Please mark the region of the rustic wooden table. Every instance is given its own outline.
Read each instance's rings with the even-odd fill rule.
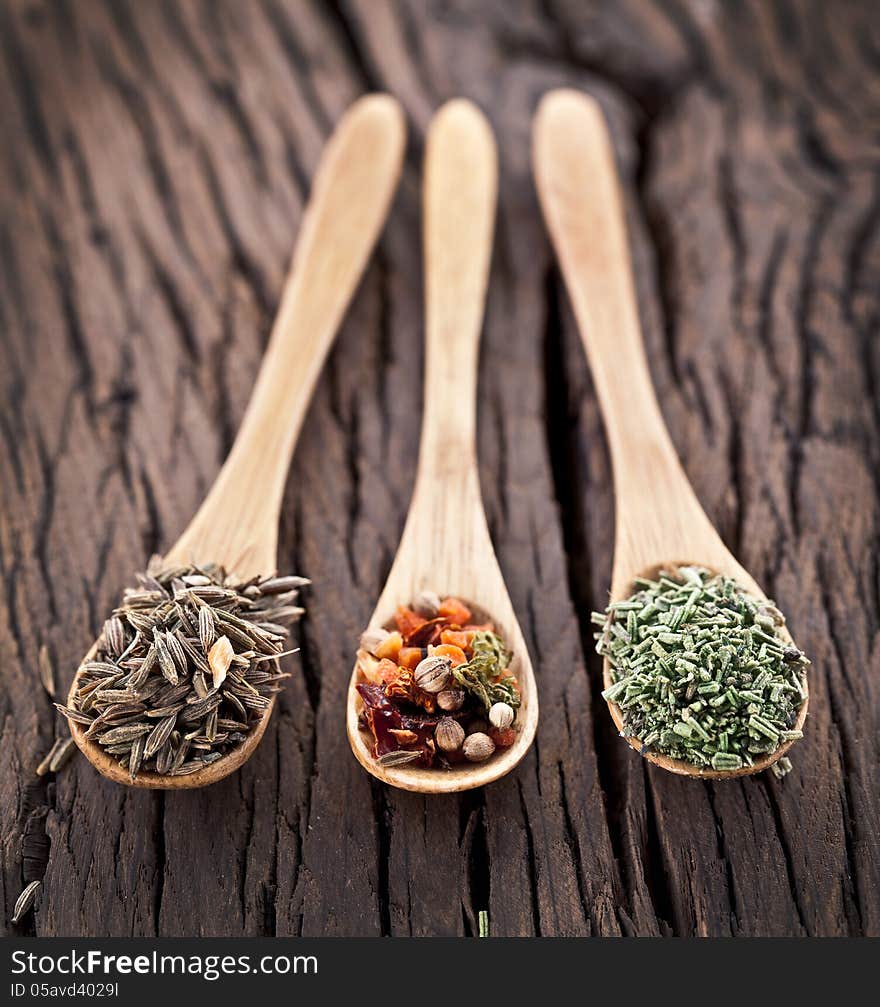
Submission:
[[[0,536],[0,774],[4,924],[24,883],[43,878],[42,905],[10,933],[46,935],[472,934],[477,910],[489,908],[493,934],[831,935],[880,933],[878,702],[880,698],[880,413],[877,20],[871,3],[722,3],[718,0],[465,2],[270,0],[7,0],[0,9],[0,96],[5,138],[0,155],[0,468],[3,520]],[[237,775],[201,793],[133,792],[107,783],[79,758],[54,779],[33,772],[61,725],[38,681],[38,652],[46,645],[63,686],[132,571],[179,534],[227,452],[252,385],[321,145],[347,104],[369,89],[393,91],[407,107],[412,135],[404,180],[383,240],[318,387],[289,476],[280,564],[312,578],[296,671],[256,757]],[[699,497],[730,547],[786,610],[797,639],[813,658],[811,715],[790,776],[718,784],[689,782],[647,767],[615,735],[602,701],[588,615],[608,591],[613,534],[609,463],[590,378],[538,212],[529,166],[529,118],[542,91],[565,83],[594,92],[609,113],[623,174],[646,343],[664,414]],[[342,722],[353,644],[391,564],[413,481],[422,387],[419,167],[425,126],[436,105],[460,93],[479,101],[497,129],[503,171],[496,248],[481,362],[479,455],[492,533],[535,663],[543,710],[536,747],[516,773],[484,791],[433,800],[376,786],[351,757]]]

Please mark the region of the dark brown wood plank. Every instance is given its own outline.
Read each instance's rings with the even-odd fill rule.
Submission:
[[[43,904],[11,934],[471,934],[486,907],[496,934],[877,934],[880,930],[880,798],[878,794],[880,397],[876,19],[869,3],[759,2],[728,5],[666,0],[621,3],[256,0],[85,0],[13,0],[0,8],[0,106],[9,141],[0,152],[0,662],[0,839],[5,927],[22,885],[43,878]],[[388,228],[321,380],[290,472],[279,563],[313,578],[294,676],[256,757],[238,775],[200,794],[122,793],[79,761],[52,780],[32,773],[60,726],[38,684],[38,650],[49,647],[62,688],[129,574],[181,531],[227,452],[251,388],[321,145],[349,101],[370,88],[397,93],[411,118],[411,155]],[[583,354],[538,213],[529,168],[529,118],[543,90],[566,84],[596,93],[608,113],[621,165],[646,342],[665,417],[697,493],[727,542],[787,611],[796,637],[814,658],[810,726],[789,778],[696,785],[647,768],[617,739],[603,705],[588,616],[607,592],[613,543],[613,498],[602,427]],[[434,107],[460,93],[479,101],[497,129],[502,171],[497,239],[481,363],[479,438],[482,484],[494,540],[536,666],[543,709],[537,744],[518,772],[483,792],[432,800],[379,787],[352,760],[341,722],[352,649],[393,558],[414,476],[422,387],[419,184],[423,134]]]

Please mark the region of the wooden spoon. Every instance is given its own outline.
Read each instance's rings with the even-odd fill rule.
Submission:
[[[399,177],[405,144],[405,125],[400,105],[387,95],[361,97],[345,114],[324,149],[303,219],[298,244],[262,365],[235,443],[208,496],[186,530],[165,557],[169,564],[218,562],[243,580],[256,575],[270,575],[276,570],[279,515],[290,459],[318,374],[384,222]],[[102,774],[116,782],[139,787],[170,789],[199,787],[218,781],[242,765],[256,749],[271,715],[271,706],[239,747],[207,767],[189,775],[173,777],[142,771],[134,779],[74,722],[69,723],[75,743]],[[78,671],[67,701],[72,704],[78,686]],[[84,660],[88,661],[98,648],[99,639]]]
[[[354,669],[348,695],[347,730],[352,750],[365,769],[380,780],[403,789],[427,793],[456,792],[487,784],[513,769],[531,746],[539,716],[533,669],[493,549],[481,501],[475,443],[478,348],[490,262],[497,189],[497,157],[491,129],[479,109],[465,100],[448,102],[434,117],[428,132],[423,195],[426,293],[426,336],[425,399],[419,462],[415,487],[401,543],[370,625],[389,625],[398,605],[410,605],[423,590],[459,597],[492,620],[514,656],[511,666],[522,690],[522,704],[517,714],[518,738],[512,747],[498,750],[484,763],[462,765],[450,770],[379,766],[371,753],[372,736],[357,723],[363,704],[355,689],[359,673]]]
[[[533,146],[534,171],[542,209],[561,267],[594,379],[610,445],[616,496],[616,537],[611,594],[613,602],[631,595],[635,577],[654,577],[659,570],[693,563],[733,578],[747,593],[763,598],[765,593],[725,546],[702,509],[676,455],[653,390],[639,325],[622,204],[616,178],[613,150],[598,103],[574,90],[557,90],[542,98],[534,123]],[[751,766],[725,771],[705,769],[649,751],[645,758],[676,774],[708,778],[743,776],[764,770],[780,758],[793,743],[789,740]],[[808,701],[805,697],[794,727],[801,729],[806,718]],[[622,718],[618,706],[608,703],[615,723],[622,731]],[[607,658],[604,667],[605,688],[612,684]],[[637,752],[642,747],[639,738],[626,738]],[[780,636],[793,647],[790,636],[783,627]]]

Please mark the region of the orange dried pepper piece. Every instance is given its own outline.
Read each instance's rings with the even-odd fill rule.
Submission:
[[[504,729],[491,728],[489,732],[490,737],[497,747],[510,747],[516,739],[517,732],[513,727]]]
[[[519,682],[514,675],[509,669],[504,669],[499,675],[495,676],[494,682],[498,683],[502,682],[512,685],[517,694],[521,695],[521,690]]]
[[[438,610],[438,614],[461,626],[469,622],[472,616],[471,610],[458,599],[453,597],[449,597],[442,600]]]
[[[401,633],[396,631],[389,634],[376,650],[376,656],[382,659],[386,659],[396,660],[402,646],[403,642]]]
[[[395,621],[397,628],[403,636],[408,636],[424,624],[427,620],[411,609],[404,606],[399,606],[396,611],[395,616]]]
[[[468,662],[463,649],[455,645],[445,643],[438,646],[433,647],[431,651],[432,656],[439,656],[449,658],[453,667],[457,667]]]
[[[406,635],[404,641],[405,645],[411,647],[424,647],[439,641],[441,630],[445,623],[442,617],[425,621],[414,631]]]
[[[395,737],[400,745],[404,746],[413,744],[419,741],[418,735],[413,731],[405,729],[392,729],[387,732]]]
[[[412,670],[417,666],[422,659],[422,649],[418,647],[404,647],[399,650],[398,659],[399,663],[404,667]]]
[[[441,643],[445,645],[451,645],[459,648],[463,651],[469,647],[474,634],[463,631],[451,629],[444,629],[441,633]]]
[[[395,682],[399,677],[401,670],[396,663],[392,660],[385,658],[380,661],[377,670],[378,677],[382,680],[383,683],[388,684]]]
[[[398,678],[386,686],[384,691],[387,698],[392,699],[400,699],[421,707],[428,713],[434,713],[436,709],[436,700],[434,696],[418,688],[415,684],[413,677],[413,672],[408,668],[398,668],[399,674]]]

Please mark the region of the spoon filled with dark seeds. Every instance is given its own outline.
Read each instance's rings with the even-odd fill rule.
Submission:
[[[315,381],[383,223],[398,179],[404,150],[404,122],[398,103],[386,95],[371,95],[357,101],[341,120],[323,153],[303,220],[297,249],[256,385],[233,448],[205,502],[177,543],[161,558],[155,557],[104,624],[103,631],[75,675],[64,712],[76,744],[101,773],[118,783],[155,788],[195,787],[213,783],[238,768],[252,754],[268,723],[275,695],[285,677],[278,660],[284,655],[288,625],[302,614],[297,602],[304,578],[276,575],[279,515],[289,462]]]
[[[264,729],[272,699],[285,677],[279,665],[289,624],[303,612],[296,604],[299,588],[308,582],[300,577],[254,577],[239,583],[218,566],[169,568],[156,556],[145,573],[138,576],[139,587],[126,591],[122,603],[108,619],[96,651],[79,669],[76,688],[66,706],[58,705],[80,742],[93,742],[125,772],[133,784],[156,785],[158,777],[174,778],[197,774],[222,759],[236,760],[247,739],[257,740]]]

